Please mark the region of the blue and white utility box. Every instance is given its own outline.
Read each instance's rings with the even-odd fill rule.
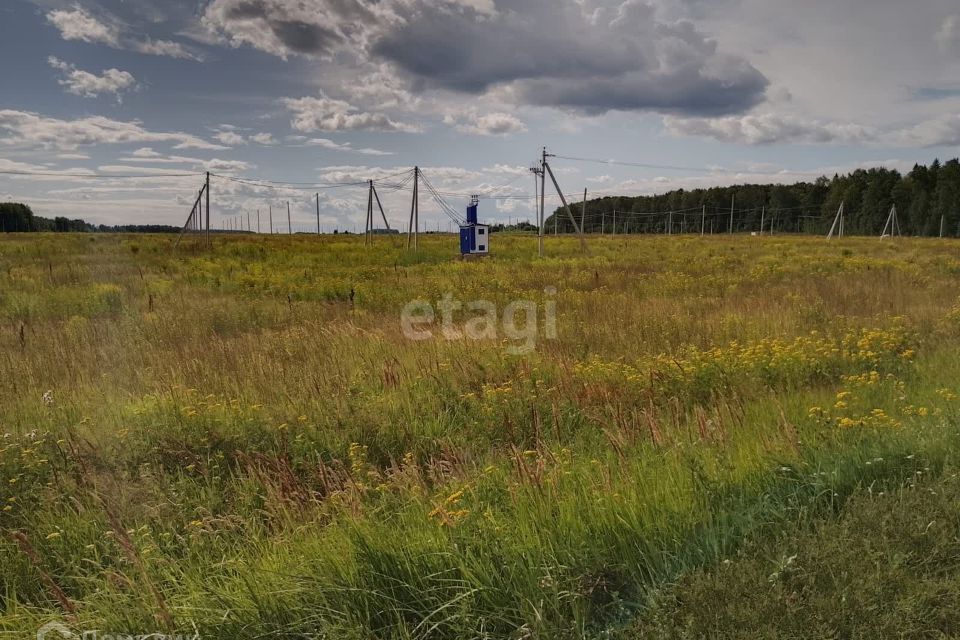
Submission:
[[[478,207],[479,199],[476,195],[471,198],[471,203],[467,208],[467,217],[466,224],[460,227],[460,243],[461,255],[485,255],[489,253],[489,225],[478,224]]]

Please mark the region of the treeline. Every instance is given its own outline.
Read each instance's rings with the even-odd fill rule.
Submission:
[[[827,233],[840,206],[844,204],[845,234],[880,235],[894,204],[902,231],[907,235],[936,236],[943,229],[944,235],[960,237],[960,161],[953,159],[945,163],[936,160],[929,166],[917,165],[906,175],[885,168],[861,169],[846,175],[787,185],[741,185],[692,190],[676,190],[661,195],[636,197],[606,197],[587,201],[585,214],[581,202],[569,202],[579,224],[582,215],[587,233],[612,232],[616,217],[616,233],[664,233],[672,227],[672,232],[729,232],[732,219],[733,232],[759,232],[762,221],[764,231]],[[573,228],[565,211],[559,207],[546,222],[547,231],[572,232]]]
[[[21,203],[0,203],[0,232],[9,233],[38,232],[85,232],[146,233],[176,233],[181,230],[177,227],[166,225],[96,225],[88,223],[81,219],[69,219],[65,217],[47,218],[35,215],[29,206]]]

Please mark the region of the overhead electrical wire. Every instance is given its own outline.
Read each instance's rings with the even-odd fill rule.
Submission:
[[[555,154],[550,155],[556,158],[578,162],[585,162],[599,164],[622,166],[666,170],[701,173],[739,173],[739,172],[727,169],[719,168],[697,167],[674,165],[663,165],[647,163],[625,161],[621,161],[610,159],[588,158]]]
[[[420,179],[427,188],[428,191],[444,213],[454,222],[461,226],[465,222],[458,212],[449,205],[437,191],[427,177],[420,171],[419,175]]]
[[[171,178],[199,177],[205,175],[199,172],[176,174],[163,173],[155,174],[148,173],[138,174],[103,174],[81,173],[48,172],[40,171],[7,170],[0,170],[0,175],[30,176],[47,177],[58,177],[82,179],[148,179]]]
[[[287,188],[297,190],[312,190],[360,187],[368,185],[371,179],[352,181],[330,182],[291,182],[254,178],[249,178],[212,173],[211,176],[233,182],[267,188]],[[407,174],[411,174],[411,180],[413,170],[409,169],[373,179],[375,184],[384,184],[391,185],[386,180]]]
[[[414,169],[406,169],[393,173],[379,176],[373,179],[333,182],[291,182],[226,175],[210,172],[211,177],[247,185],[266,188],[285,188],[297,190],[319,190],[366,187],[371,182],[383,193],[394,193],[400,191],[411,191],[415,173]],[[526,175],[519,174],[503,185],[478,190],[472,193],[437,189],[421,170],[419,174],[424,187],[443,213],[455,223],[463,224],[463,216],[443,198],[467,198],[475,196],[482,199],[507,201],[512,200],[520,201],[540,198],[539,194],[500,194]],[[18,170],[0,170],[0,175],[35,177],[67,178],[83,180],[114,180],[196,178],[204,176],[206,172],[168,173],[108,174]],[[551,157],[578,162],[587,162],[609,165],[707,173],[736,173],[730,170],[609,160],[555,154]],[[702,206],[656,212],[639,212],[616,210],[618,215],[626,217],[648,217],[674,214],[684,216],[700,214],[711,217],[731,215],[731,211],[714,204],[705,210]],[[798,206],[766,209],[767,214],[773,217],[787,211],[817,211],[817,205],[798,205]],[[750,209],[734,209],[732,213],[736,215],[755,213],[764,208],[757,207]],[[823,214],[818,216],[806,215],[800,217],[807,219],[822,219],[830,217],[834,214]],[[594,200],[606,193],[615,193],[610,191],[592,192]],[[606,213],[590,212],[586,216],[592,219]],[[583,194],[564,194],[569,199],[574,200]],[[551,200],[558,199],[558,195],[552,193],[545,196]]]

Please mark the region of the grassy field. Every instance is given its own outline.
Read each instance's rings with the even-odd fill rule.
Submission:
[[[215,638],[941,637],[959,633],[960,571],[955,576],[960,513],[945,496],[960,495],[954,479],[960,438],[960,245],[948,240],[911,240],[649,236],[592,238],[587,256],[572,238],[548,238],[548,258],[536,259],[536,238],[497,235],[490,259],[460,263],[452,237],[426,236],[416,254],[404,250],[402,239],[329,237],[216,237],[212,253],[189,244],[174,253],[169,236],[47,235],[0,236],[0,632],[25,639],[50,620],[113,634],[166,633]],[[413,300],[439,301],[449,292],[464,302],[484,299],[501,311],[521,299],[537,308],[535,350],[529,325],[515,336],[498,326],[487,340],[442,339],[438,317],[432,340],[412,341],[402,331],[401,310]],[[541,319],[556,308],[556,338]]]

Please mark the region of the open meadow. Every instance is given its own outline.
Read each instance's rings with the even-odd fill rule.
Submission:
[[[0,631],[25,639],[49,621],[116,634],[154,632],[211,638],[398,638],[769,637],[819,637],[938,637],[960,633],[960,513],[946,497],[960,495],[954,479],[960,435],[960,245],[951,240],[766,236],[590,236],[586,255],[573,237],[547,238],[547,258],[537,259],[535,236],[495,234],[490,258],[459,262],[453,236],[421,235],[418,253],[405,250],[406,238],[330,236],[214,235],[212,252],[190,237],[175,253],[172,237],[98,234],[0,236]],[[485,300],[501,314],[523,300],[527,323],[486,326],[483,341],[459,336],[472,313],[461,309],[442,327],[439,309],[446,293],[463,302]],[[401,311],[418,299],[437,310],[429,340],[411,340]],[[870,539],[892,545],[870,563]],[[848,626],[866,611],[870,631]],[[743,606],[724,610],[725,593]]]

